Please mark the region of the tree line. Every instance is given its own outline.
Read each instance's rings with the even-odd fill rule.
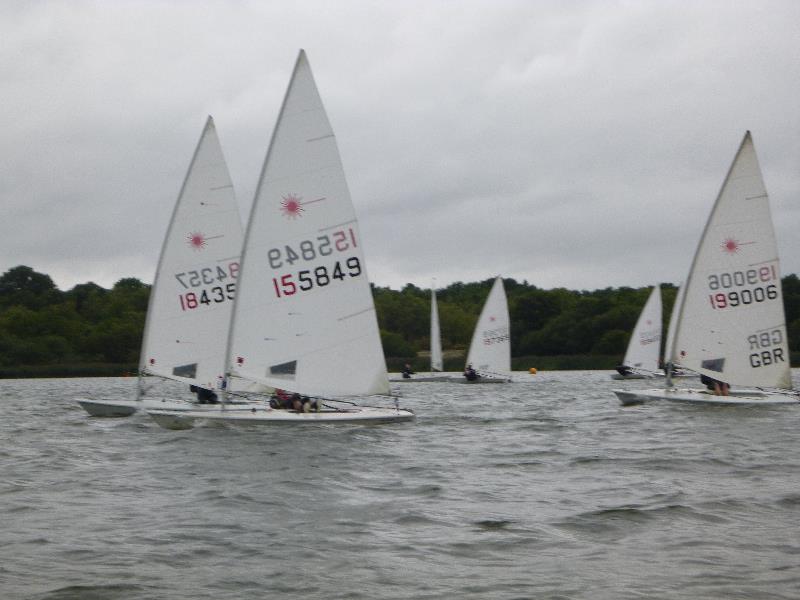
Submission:
[[[135,278],[121,278],[110,290],[91,282],[61,292],[49,276],[19,265],[0,275],[0,377],[87,375],[114,375],[136,371],[149,295],[151,287]],[[576,291],[560,288],[545,290],[507,277],[503,280],[510,305],[513,368],[610,368],[622,359],[633,327],[651,289],[626,287]],[[384,350],[390,370],[397,370],[405,362],[411,362],[415,370],[427,370],[430,320],[430,290],[408,284],[401,290],[372,286]],[[437,291],[438,305],[446,370],[460,370],[479,314],[494,279],[469,283],[458,282]],[[800,352],[800,280],[794,274],[783,277],[782,282],[791,352]],[[665,331],[678,288],[662,283]]]

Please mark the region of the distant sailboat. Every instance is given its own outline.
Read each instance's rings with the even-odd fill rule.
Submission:
[[[616,368],[618,372],[611,375],[612,379],[641,379],[655,377],[659,368],[662,327],[662,307],[660,286],[656,285],[653,289],[638,319],[630,339],[622,364]]]
[[[783,304],[778,255],[768,198],[750,133],[747,131],[715,203],[699,244],[675,314],[674,339],[667,340],[670,353],[667,358],[671,364],[725,384],[757,389],[731,390],[729,395],[716,395],[701,389],[680,389],[673,387],[668,373],[666,389],[614,391],[623,405],[653,400],[666,400],[710,404],[774,404],[797,403],[797,394],[792,394],[788,343]]]
[[[507,301],[502,278],[497,276],[477,322],[466,361],[465,376],[455,380],[463,383],[505,383],[511,381],[510,319]],[[470,369],[474,373],[475,377],[470,377]]]
[[[317,90],[305,53],[300,51],[265,160],[246,233],[238,289],[228,338],[227,361],[229,379],[250,381],[306,396],[316,397],[323,410],[307,412],[267,408],[230,412],[225,404],[216,411],[193,412],[147,411],[160,425],[170,428],[191,427],[195,419],[239,423],[381,422],[414,420],[414,412],[396,407],[367,407],[333,400],[389,393],[389,383],[363,251],[363,244],[334,135]]]
[[[239,268],[239,258],[243,238],[241,222],[232,184],[212,118],[208,117],[175,205],[162,248],[150,297],[140,358],[140,373],[135,400],[81,398],[77,401],[91,416],[128,416],[143,408],[190,409],[189,385],[205,390],[201,394],[211,399],[221,383],[225,367],[224,341],[227,336]],[[152,375],[186,384],[186,400],[150,397],[145,375]]]
[[[430,375],[426,376],[418,376],[412,373],[407,376],[404,373],[402,378],[392,379],[392,383],[407,382],[419,383],[422,382],[437,382],[450,381],[452,377],[444,375],[435,375],[434,373],[441,373],[443,369],[443,363],[438,309],[435,289],[431,288],[431,295],[430,339]]]
[[[431,293],[431,307],[430,330],[430,363],[431,375],[435,372],[442,372],[443,368],[443,359],[440,330],[440,326],[437,302],[435,289],[432,286]]]

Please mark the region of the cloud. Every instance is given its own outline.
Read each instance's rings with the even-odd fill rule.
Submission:
[[[370,277],[377,285],[441,284],[502,274],[545,287],[594,288],[682,280],[711,206],[744,131],[752,129],[773,209],[785,273],[800,271],[800,254],[790,241],[800,222],[800,150],[799,5],[794,2],[707,2],[674,4],[654,2],[314,2],[6,3],[0,8],[2,114],[0,198],[4,209],[0,271],[24,263],[51,275],[63,289],[90,279],[106,286],[128,275],[151,281],[170,213],[207,113],[214,116],[245,219],[297,50],[305,47],[339,144],[365,242]]]

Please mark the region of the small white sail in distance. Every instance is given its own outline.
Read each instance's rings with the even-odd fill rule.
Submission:
[[[265,160],[246,233],[238,289],[228,344],[228,363],[235,376],[304,394],[335,397],[389,393],[389,382],[363,252],[362,240],[334,135],[313,78],[305,53],[300,51]]]
[[[176,202],[163,244],[149,301],[140,360],[140,371],[212,389],[218,386],[225,371],[225,345],[236,288],[243,235],[241,221],[232,183],[216,131],[213,119],[209,115],[198,143]]]
[[[656,372],[659,368],[662,327],[662,307],[660,286],[656,285],[653,289],[638,319],[630,339],[624,359],[623,364],[638,370],[650,373]]]
[[[675,335],[676,334],[677,316],[682,302],[684,290],[684,284],[680,282],[670,315],[670,319],[668,325],[664,351],[664,369],[668,368],[666,363],[672,360]]]
[[[501,277],[496,277],[478,320],[473,336],[467,358],[467,365],[471,364],[476,371],[486,373],[506,374],[511,372],[510,347],[510,320],[506,295]]]
[[[431,288],[431,312],[430,347],[431,355],[430,362],[432,371],[442,372],[443,368],[443,362],[441,340],[439,319],[437,302],[435,289]]]
[[[749,130],[745,135],[717,198],[695,254],[676,317],[675,336],[671,359],[673,363],[732,385],[755,387],[791,389],[789,354],[782,295],[778,254],[768,197]]]

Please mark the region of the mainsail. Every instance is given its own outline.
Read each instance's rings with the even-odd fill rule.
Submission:
[[[672,348],[672,363],[733,385],[791,389],[789,354],[781,286],[778,254],[768,198],[751,137],[747,131],[719,193],[695,255],[676,316],[675,339]]]
[[[334,135],[315,84],[305,53],[300,51],[265,160],[246,233],[239,284],[229,338],[228,359],[232,375],[308,395],[343,396],[389,393],[389,384],[373,300],[364,259],[362,239]]]
[[[212,389],[221,382],[225,369],[225,347],[239,269],[239,257],[243,238],[241,221],[232,184],[212,118],[208,117],[175,205],[162,248],[149,303],[141,353],[140,371]]]
[[[495,280],[478,320],[471,343],[466,363],[471,365],[477,372],[505,374],[511,372],[510,349],[510,321],[506,296],[501,276]]]
[[[431,358],[430,356],[431,372],[436,371],[441,372],[443,369],[443,363],[438,309],[435,290],[431,289],[431,301],[430,346]]]
[[[623,363],[626,366],[651,373],[656,371],[659,367],[662,326],[662,307],[660,286],[655,286],[652,291],[637,321],[629,342]]]

